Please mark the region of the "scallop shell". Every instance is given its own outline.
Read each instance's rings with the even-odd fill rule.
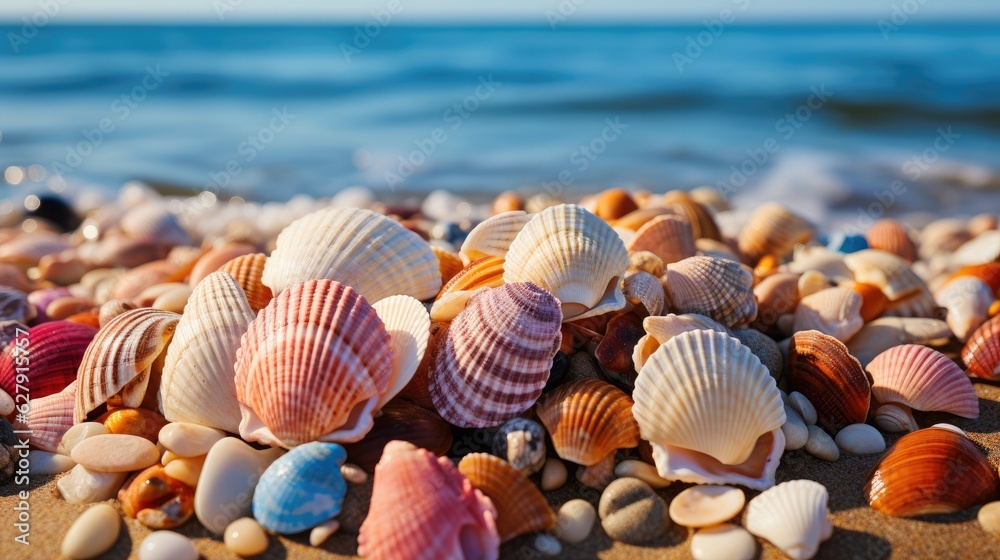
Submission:
[[[533,217],[512,242],[504,264],[504,281],[508,283],[519,282],[532,282],[551,293],[561,302],[564,320],[569,321],[602,314],[623,308],[626,302],[620,288],[620,281],[629,265],[629,254],[615,231],[602,220],[579,206],[562,204],[544,210]]]
[[[1000,261],[1000,230],[990,230],[979,234],[959,247],[952,255],[952,262],[957,266],[968,266]]]
[[[188,279],[189,284],[193,289],[199,282],[212,273],[217,271],[234,259],[247,255],[252,255],[257,251],[255,246],[244,243],[227,243],[221,246],[211,248],[195,261]]]
[[[238,256],[222,266],[219,271],[227,273],[233,276],[242,289],[251,309],[255,314],[265,307],[273,297],[271,290],[263,284],[261,280],[267,257],[261,253]]]
[[[885,251],[897,255],[905,261],[913,263],[917,258],[917,249],[906,227],[896,219],[886,218],[877,221],[869,228],[865,235],[870,248]]]
[[[950,281],[937,291],[935,298],[938,304],[947,309],[946,321],[956,337],[963,342],[983,323],[989,318],[988,312],[990,307],[996,299],[993,290],[984,282],[974,276],[963,276]]]
[[[510,211],[495,215],[483,221],[470,231],[463,243],[459,254],[463,262],[467,266],[473,262],[488,256],[504,258],[516,236],[534,216],[523,211]]]
[[[451,279],[441,290],[431,308],[430,317],[435,321],[451,321],[465,308],[471,296],[480,289],[498,287],[504,284],[504,260],[499,257],[485,257],[471,263]]]
[[[437,458],[431,453],[405,442],[393,441],[388,444],[375,471],[371,502],[368,514],[358,534],[358,554],[363,557],[391,560],[431,560],[467,558],[498,559],[500,541],[496,525],[497,512],[491,501],[472,485],[447,458]]]
[[[76,382],[74,381],[61,391],[47,396],[31,399],[30,408],[27,414],[27,424],[15,423],[15,430],[31,430],[30,442],[33,447],[46,451],[55,453],[65,433],[74,425],[73,414],[76,395]]]
[[[979,404],[977,395],[970,381],[961,368],[945,355],[925,346],[909,344],[894,347],[878,355],[866,368],[873,378],[872,395],[879,403],[900,403],[917,410],[945,412],[972,419],[979,418]]]
[[[627,301],[634,305],[642,304],[646,314],[655,316],[663,313],[665,294],[663,287],[658,278],[648,273],[639,271],[628,275],[623,281],[623,293]]]
[[[380,410],[387,402],[403,390],[412,378],[424,356],[430,335],[430,320],[427,310],[421,302],[409,296],[398,295],[386,298],[375,303],[372,307],[382,322],[391,339],[390,346],[392,354],[392,376],[387,389],[383,393],[375,410]]]
[[[945,312],[944,308],[939,307],[933,295],[928,288],[925,287],[919,291],[896,301],[891,301],[886,304],[883,314],[887,316],[910,317],[941,318],[945,317]]]
[[[531,283],[513,283],[478,293],[450,325],[439,349],[429,381],[429,389],[434,404],[439,413],[452,424],[463,427],[484,427],[497,426],[525,411],[536,401],[547,381],[553,358],[560,345],[562,316],[558,301],[548,292]]]
[[[848,288],[835,287],[825,289],[801,299],[795,311],[794,330],[798,331],[815,330],[834,337],[843,342],[848,340],[865,324],[860,313],[863,301],[862,297],[854,291]]]
[[[428,450],[439,456],[445,455],[451,448],[453,441],[450,425],[435,412],[401,400],[397,399],[390,402],[381,410],[382,414],[375,418],[373,427],[361,441],[344,444],[350,462],[359,466],[367,471],[372,471],[382,455],[385,445],[393,440],[402,440]]]
[[[341,474],[340,467],[346,459],[346,453],[340,445],[330,443],[312,442],[297,447],[277,459],[261,474],[259,482],[253,492],[252,507],[254,518],[264,527],[271,531],[284,534],[298,533],[327,521],[340,513],[346,490],[346,484]]]
[[[757,305],[753,290],[753,275],[736,262],[708,257],[692,257],[666,266],[666,289],[671,308],[677,313],[693,313],[707,316],[728,327],[742,326],[752,321],[757,315]]]
[[[32,403],[41,398],[59,393],[77,378],[77,372],[87,348],[98,332],[96,328],[68,321],[50,321],[21,331],[12,343],[7,345],[0,356],[0,388],[12,395],[23,392],[17,390],[18,384],[26,387]]]
[[[700,484],[737,484],[761,491],[775,485],[775,472],[785,449],[786,440],[780,427],[765,434],[758,438],[747,460],[737,465],[727,465],[706,454],[680,447],[650,442],[651,456],[648,460],[654,461],[660,478]]]
[[[962,351],[962,359],[968,369],[969,374],[980,378],[995,379],[1000,375],[1000,315],[996,315],[977,329],[969,338]]]
[[[303,281],[314,279],[330,279],[352,287],[369,301],[374,302],[392,295],[408,295],[420,300],[432,298],[441,289],[441,277],[437,259],[427,243],[417,235],[391,219],[369,210],[327,208],[295,220],[278,235],[275,248],[264,267],[262,282],[277,294]]]
[[[242,414],[240,433],[245,440],[288,447],[312,441],[358,441],[372,427],[372,413],[392,381],[393,361],[390,336],[376,312],[359,293],[350,287],[326,279],[305,281],[282,292],[251,322],[236,354],[235,375],[236,394]]]
[[[583,379],[566,383],[540,399],[536,408],[539,419],[548,431],[557,454],[562,458],[584,466],[596,465],[618,449],[637,447],[639,437],[639,429],[632,415],[633,400],[621,390],[608,383],[595,379]]]
[[[800,278],[800,274],[778,272],[763,279],[754,287],[753,291],[758,303],[758,314],[750,326],[767,333],[777,322],[779,317],[794,312],[799,302],[798,282]]]
[[[124,406],[138,408],[147,396],[147,390],[152,379],[154,389],[158,383],[167,347],[175,331],[180,315],[171,312],[142,308],[123,313],[101,328],[87,349],[78,372],[77,383],[77,397],[74,418],[75,422],[82,422],[89,413],[116,395],[121,397]]]
[[[878,407],[875,413],[874,418],[875,425],[883,431],[892,433],[901,432],[911,432],[920,429],[912,414],[912,410],[908,406],[896,404],[887,404]]]
[[[997,473],[980,450],[961,431],[940,427],[933,427],[916,431],[903,436],[883,454],[867,475],[864,493],[871,507],[888,515],[903,517],[954,512],[994,499],[999,484]]]
[[[666,193],[662,199],[665,206],[687,217],[692,226],[694,239],[708,238],[722,241],[722,236],[710,211],[704,206],[696,201],[687,193],[683,191],[674,190]]]
[[[878,286],[891,302],[901,300],[911,295],[927,291],[926,285],[913,271],[907,262],[895,255],[887,252],[873,249],[868,249],[846,255],[843,260],[844,264],[849,268],[857,282]]]
[[[770,542],[792,559],[801,560],[812,558],[817,554],[820,544],[831,537],[833,528],[828,516],[828,492],[824,486],[811,480],[795,480],[780,484],[762,493],[750,501],[745,514],[744,525],[749,532]]]
[[[545,530],[555,526],[555,516],[541,492],[523,473],[502,459],[486,453],[471,453],[463,458],[458,464],[458,470],[469,479],[473,486],[479,490],[492,501],[497,511],[496,523],[501,543],[523,534]]]
[[[782,260],[791,254],[795,245],[807,243],[813,236],[813,229],[806,221],[781,204],[772,202],[761,205],[755,209],[739,234],[738,241],[740,251],[748,262],[755,263],[765,255],[773,255]]]
[[[670,314],[663,316],[653,316],[643,319],[643,325],[646,335],[635,345],[633,353],[633,362],[637,373],[646,362],[651,354],[660,346],[675,336],[684,332],[699,330],[712,330],[732,335],[729,329],[710,318],[696,314],[687,314],[681,315]]]
[[[36,308],[28,299],[27,294],[8,286],[0,286],[0,320],[7,321],[16,321],[20,323],[27,323],[36,317]]]
[[[435,245],[431,245],[431,250],[438,259],[439,265],[439,270],[443,284],[447,284],[451,279],[463,269],[465,265],[459,255],[451,252]]]
[[[686,217],[675,215],[665,215],[654,218],[638,229],[626,245],[627,250],[631,253],[642,251],[649,251],[661,258],[664,264],[674,263],[689,257],[695,256],[696,251],[692,227]]]
[[[160,408],[167,419],[174,422],[190,422],[235,433],[239,431],[241,415],[234,382],[234,365],[241,338],[255,316],[236,280],[226,272],[216,272],[209,275],[195,287],[186,307],[186,312],[178,323],[166,356],[159,391]]]
[[[836,338],[814,330],[795,333],[788,350],[788,362],[791,390],[801,392],[816,408],[819,425],[833,432],[851,424],[864,423],[867,418],[871,399],[871,388],[859,361],[850,354],[846,346]]]

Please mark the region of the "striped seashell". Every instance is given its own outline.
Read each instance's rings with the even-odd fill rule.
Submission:
[[[128,300],[136,297],[148,287],[166,282],[176,269],[175,265],[165,260],[159,260],[144,264],[132,269],[116,280],[109,294],[109,299],[119,299]]]
[[[234,259],[242,256],[256,253],[257,248],[250,244],[234,242],[211,248],[197,259],[194,263],[188,278],[189,285],[193,288],[203,279],[214,272],[219,270],[225,265]]]
[[[820,544],[832,536],[833,527],[829,519],[828,492],[824,486],[812,480],[793,480],[778,485],[758,495],[748,503],[743,524],[749,532],[768,541],[793,560],[804,560],[812,558],[817,554]]]
[[[431,308],[431,318],[435,321],[451,321],[465,308],[471,296],[480,289],[498,287],[504,284],[504,260],[500,257],[485,257],[470,264],[452,278],[441,290]]]
[[[130,209],[122,216],[119,226],[124,233],[133,240],[142,241],[148,241],[167,246],[190,245],[192,241],[191,237],[178,221],[176,216],[168,211],[164,205],[157,201],[151,201]]]
[[[843,262],[853,275],[855,281],[878,286],[890,301],[894,302],[915,294],[927,291],[926,285],[913,271],[907,262],[893,254],[873,249],[868,249],[852,253],[844,256]]]
[[[76,382],[73,381],[61,391],[43,397],[31,399],[26,424],[15,422],[15,430],[31,430],[30,444],[35,448],[50,452],[55,453],[64,435],[74,424],[73,412],[76,395]]]
[[[323,279],[304,282],[281,292],[251,322],[236,354],[235,375],[236,394],[242,414],[240,433],[243,439],[274,446],[290,447],[312,441],[358,441],[372,427],[372,416],[381,397],[393,381],[391,339],[377,313],[357,291],[340,283]]]
[[[421,302],[409,296],[398,295],[386,298],[377,302],[372,306],[390,336],[390,347],[392,354],[392,376],[388,387],[381,395],[376,411],[380,409],[406,387],[413,377],[424,356],[429,339],[431,322],[427,310]]]
[[[639,251],[649,251],[661,258],[664,264],[674,263],[689,257],[695,256],[696,250],[691,222],[685,217],[674,215],[665,215],[654,218],[638,229],[626,245],[627,250],[631,253]]]
[[[880,354],[866,367],[872,378],[872,395],[879,404],[895,403],[905,405],[913,409],[928,412],[945,412],[966,418],[976,419],[979,415],[979,404],[977,395],[970,381],[961,368],[945,355],[925,346],[909,344],[894,347]]]
[[[800,278],[799,274],[779,272],[768,276],[760,281],[753,289],[754,294],[758,304],[758,315],[751,324],[751,327],[764,332],[769,332],[781,316],[795,312],[799,302],[798,282]]]
[[[843,342],[850,340],[864,324],[861,314],[863,299],[859,294],[849,288],[835,287],[822,290],[802,298],[795,310],[793,327],[796,332],[814,330],[831,336]]]
[[[979,234],[959,247],[952,255],[952,261],[955,266],[969,266],[1000,261],[1000,230],[990,230]]]
[[[430,246],[417,235],[393,220],[370,210],[327,208],[295,220],[278,235],[275,248],[265,265],[262,282],[276,294],[301,282],[313,279],[329,279],[350,286],[368,300],[374,302],[392,295],[408,295],[420,300],[432,298],[442,287],[438,262]]]
[[[627,275],[623,281],[622,287],[626,300],[633,305],[641,305],[647,315],[660,315],[664,307],[665,292],[658,278],[642,271]]]
[[[263,284],[261,280],[267,257],[261,253],[256,253],[239,256],[224,264],[219,270],[229,274],[235,279],[242,289],[251,309],[255,314],[265,307],[273,297],[271,290]]]
[[[568,321],[599,315],[623,308],[626,302],[619,286],[629,264],[629,255],[622,242],[613,229],[602,220],[579,206],[563,204],[546,209],[535,216],[515,238],[511,245],[504,264],[504,279],[506,283],[531,282],[553,294],[561,302],[563,318]]]
[[[885,251],[897,255],[905,261],[911,263],[917,259],[918,253],[917,248],[905,226],[897,220],[890,218],[885,218],[877,221],[869,228],[865,235],[870,248]]]
[[[188,302],[185,313],[177,324],[175,333],[167,352],[159,388],[159,404],[164,417],[173,422],[189,422],[220,429],[233,433],[238,432],[241,416],[234,380],[234,365],[241,338],[255,316],[236,280],[226,272],[214,272],[196,286]]]
[[[904,432],[910,432],[918,430],[919,426],[914,418],[910,407],[899,404],[886,404],[878,407],[875,412],[873,420],[875,424],[880,430],[891,433]]]
[[[753,290],[753,275],[736,262],[708,257],[692,257],[679,262],[667,265],[666,280],[666,288],[670,308],[679,313],[693,313],[707,316],[728,327],[735,327],[749,324],[757,315],[757,305]]]
[[[340,513],[347,487],[340,469],[346,459],[346,453],[340,445],[329,443],[311,442],[300,446],[279,457],[264,470],[253,492],[252,505],[253,516],[262,526],[271,531],[283,534],[299,533],[327,521]]]
[[[678,216],[682,215],[675,210],[663,207],[649,207],[635,210],[616,220],[609,222],[614,228],[634,231],[638,231],[643,225],[660,216],[669,215]]]
[[[463,269],[465,265],[459,255],[442,248],[435,245],[431,245],[431,249],[438,259],[440,272],[443,284],[447,284],[451,279]]]
[[[903,344],[922,344],[934,346],[947,344],[952,335],[950,329],[944,321],[926,318],[881,317],[866,324],[847,344],[849,352],[858,359],[864,367],[880,353],[892,347]]]
[[[712,330],[732,335],[732,331],[710,318],[696,314],[689,314],[681,315],[670,314],[663,316],[653,316],[643,319],[643,327],[646,333],[634,347],[633,362],[637,373],[647,361],[650,355],[662,345],[678,334],[696,330]]]
[[[448,323],[432,321],[430,326],[427,346],[422,359],[410,381],[398,395],[402,398],[408,400],[421,407],[431,410],[435,410],[429,388],[430,374],[436,362],[438,352],[442,347],[441,341],[447,335]],[[376,462],[379,457],[375,457]],[[425,445],[421,447],[430,447]]]
[[[442,341],[429,380],[429,389],[434,405],[443,418],[456,426],[481,428],[499,425],[530,408],[538,398],[548,379],[553,357],[560,346],[562,316],[558,301],[550,293],[530,283],[512,283],[481,292],[472,298],[468,306],[453,321]]]
[[[451,449],[453,441],[451,426],[440,417],[437,413],[417,405],[398,399],[390,401],[381,411],[383,413],[375,418],[373,428],[358,442],[343,444],[350,462],[369,472],[373,471],[381,456],[386,445],[392,440],[402,440],[428,450],[439,456],[443,456]]]
[[[630,194],[625,190],[621,188],[611,188],[603,191],[596,196],[595,201],[595,206],[592,211],[599,217],[606,221],[615,220],[624,216],[633,211],[637,210],[638,206]]]
[[[788,365],[791,389],[804,395],[815,408],[820,426],[834,433],[851,424],[864,423],[868,415],[872,392],[869,382],[858,360],[850,355],[846,346],[835,337],[813,330],[795,333],[788,348]]]
[[[773,255],[781,259],[790,256],[795,245],[807,243],[814,236],[813,228],[802,218],[792,212],[782,204],[772,202],[758,206],[751,215],[738,236],[739,249],[748,263],[757,263],[764,255]]]
[[[12,395],[24,391],[17,391],[18,384],[26,388],[33,403],[38,399],[61,392],[77,378],[77,372],[88,346],[98,332],[96,328],[68,321],[49,321],[21,331],[15,342],[6,346],[0,356],[0,388]],[[19,377],[27,380],[18,382]]]
[[[497,560],[500,541],[496,524],[497,511],[492,502],[467,479],[447,457],[438,458],[430,452],[402,441],[393,441],[386,446],[375,473],[369,510],[358,536],[358,554],[364,558],[384,560],[432,560],[470,558]]]
[[[978,328],[969,338],[962,351],[962,359],[967,368],[970,375],[987,379],[997,379],[1000,375],[1000,315],[996,315]]]
[[[556,519],[544,496],[525,474],[502,459],[486,453],[472,453],[465,456],[458,464],[457,469],[479,490],[492,501],[497,511],[496,525],[501,542],[505,542],[519,535],[546,530],[554,526]]]
[[[0,320],[7,321],[15,321],[21,323],[25,323],[29,322],[35,318],[37,313],[35,305],[28,300],[28,296],[23,292],[7,286],[0,286]]]
[[[692,226],[695,239],[708,238],[721,241],[722,236],[710,211],[705,206],[695,201],[687,192],[675,190],[666,193],[663,198],[663,205],[687,217]]]
[[[523,211],[510,211],[495,215],[483,221],[470,231],[463,243],[459,254],[465,266],[485,257],[497,257],[504,258],[516,236],[534,216]]]
[[[137,309],[136,305],[130,301],[113,299],[106,302],[101,306],[98,314],[99,324],[102,328],[108,324],[114,318],[128,311]]]
[[[963,276],[950,281],[936,292],[935,297],[937,304],[947,309],[946,321],[959,341],[965,342],[974,331],[989,318],[989,308],[997,300],[990,286],[981,280],[973,276]]]
[[[84,421],[87,415],[113,397],[119,397],[124,407],[139,408],[147,398],[147,389],[154,378],[153,387],[158,383],[167,348],[174,334],[180,315],[171,312],[140,308],[120,314],[99,330],[84,354],[77,376],[77,397],[73,420],[78,423]],[[155,408],[155,402],[148,408]]]

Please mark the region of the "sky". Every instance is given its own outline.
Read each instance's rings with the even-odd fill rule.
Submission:
[[[53,22],[156,22],[177,21],[207,23],[246,22],[259,21],[364,22],[373,18],[373,12],[394,11],[393,17],[397,22],[462,21],[544,23],[555,14],[573,15],[572,21],[602,22],[611,20],[675,23],[699,23],[706,19],[717,18],[724,9],[744,8],[751,19],[763,21],[798,20],[827,21],[831,20],[874,21],[896,15],[927,23],[933,23],[942,19],[1000,20],[1000,2],[993,0],[623,0],[497,0],[492,2],[456,0],[147,0],[145,4],[132,0],[0,0],[0,20],[17,22],[44,11],[43,6],[58,12],[50,15]]]

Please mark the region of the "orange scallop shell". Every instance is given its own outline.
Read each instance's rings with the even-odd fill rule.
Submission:
[[[795,245],[809,241],[813,234],[812,227],[804,220],[779,203],[768,203],[760,206],[753,212],[738,236],[739,249],[748,263],[756,263],[765,255],[771,254],[779,258],[784,258],[790,255]]]
[[[799,332],[794,335],[788,351],[788,361],[791,389],[803,394],[816,408],[819,424],[833,432],[848,425],[866,422],[871,399],[871,388],[859,361],[850,354],[846,346],[834,337],[812,330]]]
[[[431,245],[431,249],[438,259],[440,272],[442,279],[442,285],[446,285],[450,280],[464,268],[464,263],[459,255],[445,250],[437,246]]]
[[[696,201],[687,193],[683,191],[674,190],[666,193],[662,199],[665,206],[686,216],[691,223],[695,239],[707,238],[722,241],[722,235],[710,211]]]
[[[556,451],[561,458],[586,466],[597,464],[618,449],[636,447],[639,442],[639,428],[632,414],[633,399],[609,383],[595,379],[582,379],[565,384],[540,399],[536,407],[538,417],[549,432]]]
[[[227,273],[234,277],[244,292],[252,311],[256,313],[265,307],[273,297],[271,290],[262,283],[261,279],[267,258],[263,253],[241,255],[224,264],[219,270]]]
[[[497,510],[497,529],[502,543],[522,534],[546,530],[554,526],[555,516],[541,492],[522,472],[502,459],[486,453],[471,453],[463,458],[458,465],[458,470],[469,479],[473,486],[483,492],[493,503]]]
[[[975,330],[966,343],[962,351],[962,359],[968,369],[969,374],[978,377],[989,379],[995,379],[1000,377],[1000,315],[996,315]]]

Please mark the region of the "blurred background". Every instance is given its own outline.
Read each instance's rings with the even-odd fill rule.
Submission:
[[[512,0],[489,7],[449,0],[372,0],[339,7],[315,0],[174,0],[169,6],[143,7],[124,0],[3,0],[0,11],[0,168],[3,172],[1,212],[10,212],[31,192],[83,193],[93,201],[113,194],[127,181],[143,181],[167,193],[263,201],[287,199],[295,195],[325,196],[359,185],[390,198],[414,196],[437,189],[483,198],[507,189],[569,198],[615,185],[654,191],[710,185],[737,202],[783,199],[812,219],[854,223],[876,213],[870,203],[880,201],[885,213],[973,214],[1000,205],[1000,3],[968,0],[852,0],[805,4],[788,0],[725,0],[700,3],[592,0]]]

